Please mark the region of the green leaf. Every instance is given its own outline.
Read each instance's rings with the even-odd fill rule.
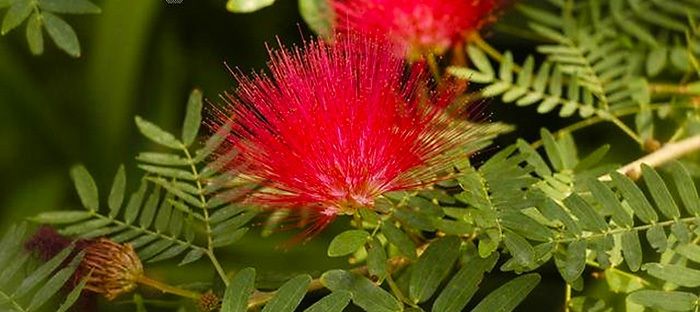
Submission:
[[[11,225],[5,234],[0,242],[0,265],[4,265],[5,262],[13,256],[16,250],[22,243],[27,227],[26,222],[22,222],[19,226]]]
[[[364,245],[370,237],[370,234],[363,230],[348,230],[336,236],[331,242],[328,248],[327,255],[331,257],[335,257],[344,256],[353,253],[358,249]]]
[[[235,275],[226,289],[222,303],[221,312],[247,312],[248,301],[254,290],[255,275],[256,275],[255,269],[251,268],[245,268]]]
[[[135,116],[135,122],[140,132],[147,138],[154,142],[167,147],[174,149],[180,149],[184,147],[183,143],[178,140],[171,134],[161,129],[161,128],[150,122],[141,118],[140,116]]]
[[[689,311],[695,309],[698,298],[696,295],[684,292],[671,292],[652,290],[640,290],[629,295],[628,299],[644,306],[655,309],[660,309],[670,311]]]
[[[631,271],[635,272],[639,269],[642,262],[643,255],[637,231],[630,231],[622,234],[621,239],[622,251],[626,262]]]
[[[139,258],[143,260],[143,261],[148,260],[166,249],[175,243],[174,241],[165,239],[157,240],[151,244],[144,248],[139,250],[138,254]]]
[[[647,187],[659,209],[666,217],[673,219],[680,217],[680,212],[668,189],[662,179],[657,172],[646,164],[641,164],[642,172],[642,176]]]
[[[666,249],[667,245],[667,239],[664,228],[659,225],[655,225],[648,229],[646,233],[647,239],[652,247],[656,249],[660,254]]]
[[[540,132],[547,157],[548,157],[551,163],[553,168],[557,171],[561,171],[564,169],[566,169],[563,160],[562,152],[559,146],[553,136],[548,130],[543,128]]]
[[[212,230],[212,234],[217,235],[231,231],[233,229],[238,228],[242,226],[254,218],[258,214],[258,210],[253,209],[249,209],[233,218],[221,223],[217,224]]]
[[[137,155],[136,159],[140,161],[149,163],[157,165],[174,166],[180,166],[189,165],[189,161],[184,158],[174,154],[153,152],[142,152]]]
[[[83,165],[76,165],[71,168],[70,175],[73,181],[78,194],[84,207],[91,211],[97,211],[99,207],[98,190],[96,185],[92,177]]]
[[[239,229],[232,228],[236,230],[234,230],[223,233],[214,237],[212,244],[215,247],[221,247],[229,245],[234,243],[239,240],[248,232],[248,228],[237,228]]]
[[[62,235],[68,236],[87,233],[94,230],[101,228],[111,223],[112,221],[108,219],[104,218],[105,219],[99,218],[101,219],[94,219],[87,221],[71,225],[59,231]]]
[[[39,0],[39,5],[42,10],[44,10],[56,13],[73,14],[97,14],[101,13],[101,9],[97,6],[89,1],[85,0]]]
[[[302,17],[307,24],[315,33],[324,38],[330,38],[333,34],[333,30],[334,12],[330,6],[329,2],[325,0],[299,0],[299,10]]]
[[[611,211],[612,219],[619,225],[626,227],[630,227],[634,225],[634,222],[632,218],[625,210],[615,194],[604,184],[598,180],[593,178],[584,180],[584,184],[591,192],[593,196],[601,206],[605,207]]]
[[[652,48],[647,57],[646,64],[646,71],[649,76],[653,77],[659,74],[666,66],[668,58],[668,53],[669,53],[667,48],[663,46],[660,46],[654,49]]]
[[[228,0],[226,5],[226,9],[231,12],[238,13],[248,13],[256,11],[268,6],[272,5],[276,0]]]
[[[489,294],[471,311],[474,312],[506,312],[511,311],[516,308],[519,303],[533,290],[536,285],[540,282],[541,278],[539,274],[533,273],[520,276],[510,281]]]
[[[697,245],[692,243],[688,243],[690,244],[685,244],[677,246],[675,249],[676,252],[681,255],[694,262],[699,263],[700,263],[700,246]]]
[[[198,89],[194,89],[191,93],[188,100],[186,114],[183,125],[182,132],[182,141],[186,146],[190,146],[196,138],[199,130],[202,118],[201,112],[202,108],[202,92]]]
[[[535,260],[535,253],[534,249],[526,239],[512,231],[506,231],[506,232],[503,238],[503,241],[506,247],[511,254],[516,260],[518,264],[526,267],[534,264]]]
[[[669,264],[648,263],[643,266],[643,268],[646,272],[655,277],[672,283],[680,286],[694,288],[700,286],[700,271],[694,269],[686,268],[685,266]]]
[[[139,220],[139,224],[144,228],[148,228],[151,224],[154,218],[158,205],[160,198],[161,187],[156,186],[149,196],[141,211]]]
[[[202,148],[196,151],[196,156],[194,160],[197,163],[203,160],[207,157],[219,147],[224,141],[228,135],[232,128],[232,122],[228,122],[220,128],[207,140]]]
[[[464,67],[451,66],[447,68],[446,72],[453,76],[458,78],[464,80],[477,83],[490,83],[494,81],[495,77],[491,75],[488,75],[472,69]]]
[[[32,12],[33,7],[31,0],[15,0],[5,15],[0,32],[3,36],[11,30],[18,26],[25,20],[29,17]]]
[[[441,282],[447,277],[459,255],[460,241],[456,236],[448,236],[436,240],[430,244],[421,256],[415,265],[410,281],[409,288],[409,293],[411,300],[415,303],[423,302],[429,299],[437,289]]]
[[[80,45],[76,34],[72,27],[61,18],[53,14],[47,12],[43,12],[43,18],[47,32],[57,46],[68,54],[73,57],[80,57],[81,53]]]
[[[182,261],[178,264],[180,266],[188,264],[198,260],[199,259],[205,254],[205,250],[197,248],[192,250],[186,254]]]
[[[375,236],[369,243],[367,259],[367,264],[369,273],[372,277],[376,277],[376,280],[381,281],[385,278],[388,272],[387,254],[384,248],[381,244],[379,240]]]
[[[565,23],[561,17],[551,13],[549,11],[520,3],[516,5],[516,9],[522,13],[527,17],[538,22],[548,26],[555,27],[560,27]]]
[[[73,249],[72,247],[63,250],[51,259],[36,269],[30,275],[26,277],[18,287],[16,287],[13,297],[18,298],[22,297],[43,281],[61,265],[68,256],[72,253]]]
[[[510,84],[513,82],[513,57],[511,51],[506,51],[504,54],[504,59],[503,59],[499,69],[499,78],[504,82]]]
[[[148,263],[152,263],[169,259],[176,256],[180,254],[189,248],[190,248],[190,246],[185,244],[179,243],[170,247],[166,250],[156,256],[147,260]]]
[[[15,275],[20,272],[22,267],[26,264],[30,256],[29,253],[20,252],[13,256],[11,262],[3,266],[3,270],[0,274],[0,286],[12,280]],[[17,251],[15,249],[11,251]],[[0,300],[0,305],[2,304]]]
[[[674,161],[668,164],[680,197],[687,211],[691,214],[696,216],[700,216],[700,199],[697,190],[690,174],[684,166],[678,161]]]
[[[38,223],[45,224],[56,224],[71,223],[84,220],[90,218],[92,215],[92,213],[87,211],[52,211],[48,212],[43,212],[38,215],[31,218],[31,221]]]
[[[581,240],[577,240],[570,243],[567,248],[565,254],[561,254],[559,253],[555,254],[555,263],[561,275],[567,283],[572,284],[579,278],[585,269],[586,259],[586,251],[587,245],[585,241]]]
[[[155,227],[158,231],[163,232],[168,230],[171,214],[173,210],[173,206],[171,202],[173,199],[173,194],[168,192],[161,204],[156,215],[155,223]]]
[[[564,204],[571,209],[572,213],[577,217],[584,228],[592,231],[601,232],[607,229],[607,224],[601,215],[597,213],[594,209],[577,194],[574,193],[564,199]]]
[[[42,19],[40,15],[35,12],[30,18],[27,24],[25,33],[28,44],[30,50],[33,55],[39,55],[43,53],[44,47],[44,43],[42,29]]]
[[[124,194],[126,185],[126,181],[125,168],[121,164],[114,178],[108,199],[108,205],[110,209],[110,217],[116,217],[118,214],[124,199]]]
[[[628,177],[617,172],[612,172],[610,175],[614,184],[625,200],[627,200],[629,204],[640,219],[646,223],[654,223],[659,220],[655,211],[642,192]]]
[[[495,253],[487,258],[473,257],[470,262],[465,263],[459,271],[452,278],[437,298],[432,307],[432,312],[443,312],[462,311],[472,297],[478,289],[479,284],[483,278],[485,272],[491,270],[495,264],[499,255]]]
[[[68,311],[79,298],[89,278],[89,274],[88,276],[83,277],[79,284],[72,289],[56,312],[64,312]]]
[[[479,70],[483,74],[487,76],[494,77],[495,73],[491,63],[485,53],[475,46],[471,45],[467,45],[467,53],[469,57],[472,62]]]
[[[326,296],[308,308],[303,311],[305,312],[342,312],[349,303],[353,295],[348,291],[340,290],[332,293]]]
[[[575,166],[574,171],[579,172],[591,168],[599,163],[604,157],[610,149],[610,145],[607,144],[600,147],[590,154],[583,159]]]
[[[196,180],[194,175],[189,171],[182,169],[177,169],[173,168],[156,166],[146,165],[138,165],[139,168],[155,175],[159,175],[165,177],[186,180]]]
[[[321,277],[321,283],[327,288],[334,292],[341,291],[348,291],[352,293],[352,299],[355,304],[368,312],[395,312],[402,311],[402,304],[388,292],[374,284],[366,278],[360,275],[342,270],[332,270],[324,273]]]
[[[31,311],[41,306],[62,288],[66,282],[72,275],[82,260],[83,254],[79,254],[71,260],[68,266],[55,273],[49,280],[44,282],[34,295],[28,308],[27,311]]]
[[[127,224],[131,224],[136,218],[140,212],[143,201],[147,188],[147,183],[145,180],[141,180],[140,188],[132,194],[126,206],[124,215],[124,219]]]
[[[311,281],[311,277],[308,275],[300,275],[284,283],[277,291],[276,295],[267,303],[262,311],[265,312],[293,312],[302,300],[306,292]]]
[[[387,239],[390,243],[397,247],[400,252],[411,259],[417,259],[416,252],[416,247],[412,240],[408,236],[405,232],[396,227],[392,222],[383,222],[381,228],[382,233]]]

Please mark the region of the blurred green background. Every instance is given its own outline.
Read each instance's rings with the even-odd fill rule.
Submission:
[[[0,169],[3,177],[0,187],[0,214],[3,226],[40,211],[62,208],[76,202],[67,172],[70,165],[80,162],[85,164],[103,188],[109,184],[118,165],[124,162],[134,178],[137,173],[132,165],[135,152],[150,148],[134,127],[133,116],[138,114],[171,131],[179,129],[187,96],[193,87],[202,88],[206,98],[216,102],[218,93],[232,87],[233,82],[225,68],[224,61],[245,71],[262,68],[266,58],[265,42],[274,42],[277,35],[287,42],[299,41],[302,33],[310,34],[301,21],[294,1],[284,1],[254,14],[233,14],[226,11],[222,0],[185,0],[180,4],[171,4],[158,0],[109,0],[94,2],[102,8],[102,14],[62,16],[76,29],[82,48],[82,56],[74,60],[58,49],[45,34],[46,52],[37,58],[29,53],[22,25],[0,39]]]

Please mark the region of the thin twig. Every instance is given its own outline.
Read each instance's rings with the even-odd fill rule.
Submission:
[[[652,167],[658,167],[670,161],[678,158],[700,149],[700,135],[698,135],[673,143],[668,143],[656,151],[630,163],[617,170],[619,172],[628,176],[633,179],[638,179],[641,174],[641,164],[646,164]],[[607,180],[611,178],[609,176],[605,176],[600,179],[603,180]]]

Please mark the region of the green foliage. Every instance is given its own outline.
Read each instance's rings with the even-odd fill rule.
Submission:
[[[99,14],[101,9],[88,0],[12,0],[8,1],[0,2],[0,9],[9,5],[9,7],[2,22],[0,32],[3,36],[26,21],[26,37],[31,53],[35,55],[43,54],[44,48],[42,28],[45,29],[57,47],[73,57],[80,57],[81,53],[80,45],[76,34],[72,27],[60,17],[55,14]]]
[[[140,187],[125,200],[126,176],[123,166],[118,169],[108,199],[109,212],[99,210],[98,190],[91,176],[83,166],[75,166],[70,172],[86,212],[78,210],[42,213],[33,219],[37,222],[60,225],[62,234],[90,238],[106,236],[118,242],[127,242],[137,249],[142,261],[158,262],[185,254],[180,263],[182,265],[196,261],[204,255],[212,254],[213,249],[233,244],[249,230],[245,226],[258,212],[238,204],[235,199],[245,193],[244,188],[235,185],[235,177],[222,168],[232,159],[234,153],[212,156],[222,142],[228,128],[224,127],[192,154],[189,149],[194,142],[200,126],[202,103],[201,91],[195,90],[191,94],[182,132],[182,138],[178,138],[140,117],[136,117],[136,125],[145,137],[177,152],[145,152],[138,155],[139,167],[147,173],[140,181]],[[197,226],[205,229],[201,235],[197,235]],[[213,158],[211,162],[203,163]]]
[[[74,248],[67,248],[45,263],[38,266],[32,261],[30,255],[23,249],[22,242],[24,241],[27,228],[26,223],[11,226],[0,242],[0,264],[3,268],[0,278],[0,308],[4,311],[13,311],[22,312],[37,311],[51,301],[52,298],[61,299],[55,302],[58,306],[57,311],[67,311],[77,300],[78,296],[85,286],[86,278],[76,285],[70,284],[74,273],[84,256],[80,253],[71,257]],[[67,295],[61,293],[65,289],[63,285],[71,287]]]

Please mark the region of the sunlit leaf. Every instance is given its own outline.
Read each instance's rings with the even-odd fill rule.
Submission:
[[[70,175],[83,205],[87,209],[91,211],[98,211],[99,205],[98,190],[94,180],[85,167],[81,165],[78,165],[71,168]]]
[[[403,310],[400,302],[389,293],[383,289],[375,285],[365,277],[342,270],[331,270],[323,274],[321,278],[321,283],[327,288],[334,292],[341,291],[349,291],[352,295],[352,301],[358,306],[369,312],[395,312]]]
[[[290,280],[281,286],[277,291],[276,295],[267,303],[262,311],[265,312],[293,312],[299,304],[304,296],[311,281],[311,277],[308,275],[300,275]]]
[[[255,275],[256,275],[255,269],[251,268],[246,268],[237,273],[230,282],[226,290],[222,301],[221,312],[247,312],[248,301],[254,290]]]
[[[437,240],[431,243],[423,253],[415,265],[411,278],[409,286],[409,294],[412,301],[416,303],[423,302],[430,298],[437,289],[441,282],[447,277],[459,255],[460,240],[456,237],[452,236],[448,236]]]
[[[364,245],[370,237],[370,234],[363,230],[349,230],[340,234],[333,239],[330,244],[328,248],[328,255],[332,257],[336,257],[343,256],[353,253],[358,249]]]

